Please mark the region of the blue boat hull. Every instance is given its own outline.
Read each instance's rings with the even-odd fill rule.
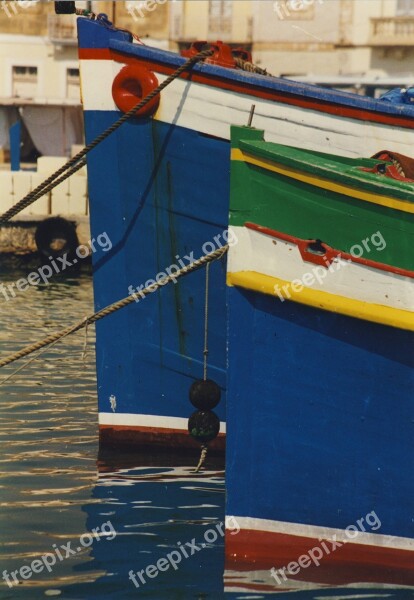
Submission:
[[[182,128],[148,120],[127,124],[95,150],[88,158],[91,229],[94,238],[106,231],[113,245],[110,255],[94,263],[94,291],[97,310],[129,294],[131,285],[135,290],[173,265],[188,264],[208,251],[225,243],[223,235],[227,228],[229,187],[228,173],[221,166],[229,161],[229,144]],[[189,402],[188,393],[193,380],[202,378],[203,369],[205,270],[189,275],[151,295],[128,307],[97,323],[97,357],[99,408],[100,417],[111,412],[115,403],[116,414],[162,416],[186,420],[194,409]],[[225,392],[226,342],[225,260],[212,264],[210,268],[209,341],[209,362],[208,375],[222,387],[222,400],[216,412],[224,420]],[[128,427],[101,427],[101,434],[130,444],[134,437],[139,441],[165,442],[162,430],[169,427]],[[115,112],[85,112],[86,137],[88,142],[114,122],[120,115]],[[183,438],[176,437],[177,444],[183,444]],[[139,436],[147,430],[148,436]]]
[[[396,148],[402,152],[411,135],[414,109],[406,106],[398,107],[357,96],[203,63],[165,89],[161,95],[160,108],[151,119],[136,118],[127,122],[88,155],[88,172],[92,237],[96,237],[105,232],[114,246],[104,257],[94,257],[94,284],[96,309],[101,308],[141,287],[171,266],[204,255],[206,242],[210,251],[219,246],[229,223],[230,124],[236,122],[245,126],[252,104],[256,105],[255,120],[280,141],[302,140],[305,147],[321,146],[324,150],[351,155],[359,152],[358,143],[371,144],[373,150],[395,138],[400,144]],[[195,446],[186,434],[187,420],[193,409],[188,401],[188,391],[193,380],[202,377],[205,272],[199,271],[122,310],[97,324],[97,364],[100,426],[101,437],[111,444],[141,442]],[[184,59],[177,55],[133,43],[128,34],[87,19],[80,19],[78,23],[86,138],[89,143],[122,115],[115,105],[111,89],[114,80],[126,64],[148,69],[161,80],[183,63]],[[226,392],[227,313],[225,283],[225,259],[211,265],[209,324],[209,375],[222,388],[222,400],[217,410],[224,431]]]
[[[328,532],[364,531],[371,535],[364,551],[374,567],[374,573],[362,580],[413,584],[412,569],[413,554],[404,548],[414,536],[413,503],[414,488],[412,447],[413,338],[413,333],[321,310],[294,302],[282,302],[277,298],[232,287],[228,289],[229,309],[229,352],[227,456],[232,458],[226,469],[227,499],[226,514],[240,519],[242,534],[233,539],[229,535],[227,551],[230,562],[258,564],[265,568],[280,567],[297,558]],[[397,570],[381,572],[382,559],[372,557],[375,549],[384,545],[384,553]],[[361,576],[360,570],[351,570],[337,579],[335,583],[348,583]],[[324,569],[316,569],[314,581],[324,582]],[[349,558],[338,549],[337,560]],[[395,541],[395,547],[386,548],[391,536]],[[276,582],[268,574],[269,582]]]

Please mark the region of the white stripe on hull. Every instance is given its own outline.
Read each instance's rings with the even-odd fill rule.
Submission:
[[[106,426],[127,427],[145,427],[159,429],[169,429],[188,431],[188,419],[184,418],[165,416],[127,413],[121,413],[99,412],[99,425]],[[225,433],[226,429],[226,424],[222,421],[220,424],[220,433]]]
[[[160,107],[154,119],[170,124],[174,124],[203,133],[230,140],[230,125],[246,125],[252,104],[256,105],[253,125],[257,128],[265,130],[267,141],[348,156],[370,156],[381,150],[388,149],[408,155],[412,154],[412,130],[406,128],[390,126],[344,118],[268,100],[179,79],[175,81],[162,92]],[[88,111],[113,111],[117,109],[112,97],[112,82],[124,65],[108,60],[81,60],[83,108]],[[160,83],[166,79],[165,75],[156,73]]]
[[[408,311],[414,311],[414,280],[397,274],[372,268],[359,263],[344,261],[333,263],[329,269],[304,261],[297,245],[244,227],[229,227],[232,231],[232,238],[239,240],[230,250],[228,257],[228,273],[233,273],[245,271],[252,271],[289,282],[299,279],[303,282],[303,277],[307,274],[313,274],[314,283],[305,287],[316,290],[347,298]],[[318,272],[320,276],[320,283],[315,277]]]
[[[360,531],[355,537],[356,530],[352,529],[352,534],[344,529],[340,529],[320,526],[286,522],[249,517],[233,516],[226,516],[226,529],[234,531],[235,521],[241,530],[249,530],[302,537],[313,539],[331,539],[334,535],[338,541],[378,547],[414,551],[414,539],[377,533],[364,532],[359,526],[353,523],[348,524],[354,526]],[[369,525],[363,521],[362,526],[368,529]]]

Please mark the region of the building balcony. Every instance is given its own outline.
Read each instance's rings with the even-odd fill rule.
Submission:
[[[72,46],[77,45],[77,40],[76,19],[71,15],[48,15],[48,38],[53,44],[62,45],[70,45]]]
[[[406,16],[404,17],[376,18],[371,19],[372,26],[372,30],[370,42],[372,46],[414,46],[414,16]]]

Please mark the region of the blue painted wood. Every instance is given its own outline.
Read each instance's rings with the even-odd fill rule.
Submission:
[[[22,128],[21,121],[17,121],[9,128],[10,146],[10,153],[11,167],[11,171],[19,171],[21,167],[21,134]]]
[[[413,424],[414,354],[412,333],[347,317],[236,288],[229,288],[229,368],[227,412],[227,466],[226,470],[227,514],[338,528],[345,528],[374,510],[382,522],[378,533],[414,538],[412,503],[414,491],[412,440]]]
[[[203,254],[203,243],[212,241],[226,229],[228,216],[229,176],[220,166],[229,161],[230,144],[182,128],[153,121],[128,122],[88,156],[91,225],[92,235],[96,237],[105,231],[113,243],[113,249],[106,256],[94,255],[94,287],[96,310],[127,295],[129,286],[140,286],[178,261],[177,256],[187,264],[191,261],[191,251],[196,258]],[[188,417],[193,410],[188,399],[188,391],[193,380],[202,377],[205,271],[199,271],[147,298],[97,323],[97,359],[99,411],[110,411],[110,395],[117,397],[117,412]],[[216,380],[223,389],[223,398],[216,411],[222,420],[225,413],[226,325],[225,262],[211,265],[210,334],[210,377]],[[117,112],[86,112],[85,119],[87,142],[117,119]]]
[[[108,48],[109,42],[110,39],[123,41],[126,42],[132,42],[132,35],[127,32],[121,31],[107,27],[101,22],[93,21],[80,16],[77,20],[78,34],[78,44],[80,49],[104,49]]]

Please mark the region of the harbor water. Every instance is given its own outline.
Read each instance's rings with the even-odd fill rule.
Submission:
[[[93,327],[60,341],[12,377],[8,379],[27,359],[4,368],[1,373],[1,515],[0,519],[2,570],[0,598],[36,600],[49,597],[77,600],[148,598],[161,600],[178,599],[297,597],[315,600],[326,598],[373,598],[402,599],[414,597],[412,589],[392,587],[373,589],[367,585],[338,589],[326,588],[313,589],[305,583],[292,594],[273,585],[269,574],[227,572],[223,583],[224,559],[223,525],[225,496],[224,471],[220,463],[208,460],[205,471],[195,475],[193,457],[138,453],[128,455],[98,454],[97,408]],[[92,275],[86,270],[79,274],[56,279],[48,285],[29,288],[8,300],[1,295],[1,351],[3,356],[93,313]],[[5,285],[27,275],[28,265],[2,266],[0,278]],[[159,563],[163,568],[148,568]]]

